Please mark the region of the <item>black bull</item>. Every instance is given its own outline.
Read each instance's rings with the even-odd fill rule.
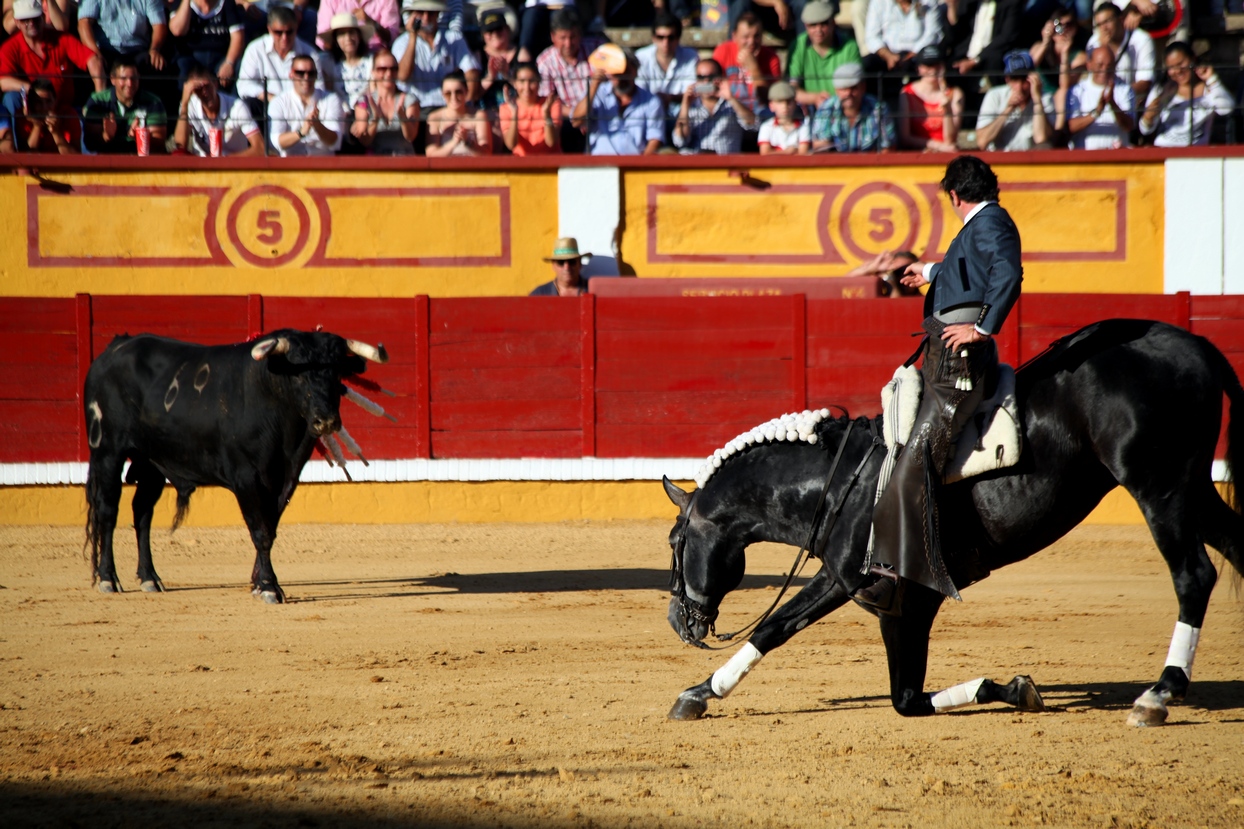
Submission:
[[[234,492],[257,551],[251,579],[252,593],[273,604],[285,600],[269,558],[278,523],[318,439],[330,440],[341,428],[339,403],[346,391],[341,378],[363,373],[366,359],[387,362],[385,350],[332,334],[281,330],[244,344],[203,346],[145,334],[117,337],[91,365],[85,383],[83,401],[90,454],[87,484],[87,535],[92,553],[92,571],[102,593],[120,592],[112,546],[121,493],[123,463],[130,461],[126,481],[137,485],[132,504],[139,553],[137,577],[145,592],[164,589],[153,565],[150,546],[151,515],[168,479],[178,493],[176,527],[196,486],[219,485]]]
[[[943,549],[951,575],[960,587],[1047,547],[1082,521],[1110,490],[1121,485],[1136,499],[1172,576],[1180,611],[1171,649],[1188,657],[1183,668],[1169,657],[1159,681],[1139,699],[1128,722],[1139,725],[1159,724],[1167,717],[1166,701],[1183,698],[1190,683],[1191,659],[1187,635],[1198,636],[1217,573],[1203,544],[1215,546],[1238,572],[1244,573],[1244,519],[1221,500],[1210,475],[1226,394],[1231,401],[1228,462],[1236,471],[1244,443],[1244,390],[1226,358],[1209,342],[1170,325],[1139,320],[1112,320],[1092,325],[1062,340],[1019,372],[1016,381],[1026,433],[1019,466],[943,487],[939,499]],[[739,585],[745,570],[745,547],[757,541],[804,544],[835,452],[847,440],[840,469],[853,470],[873,444],[872,432],[862,419],[853,430],[846,418],[822,423],[817,446],[799,442],[759,444],[730,458],[700,489],[688,494],[666,481],[666,490],[681,512],[669,539],[676,553],[670,623],[685,642],[699,644],[709,632],[724,596]],[[822,568],[799,593],[761,624],[736,656],[708,680],[683,692],[669,714],[673,719],[694,719],[706,712],[709,700],[727,695],[756,662],[809,624],[843,605],[858,585],[870,529],[875,485],[885,452],[873,451],[853,489],[842,471],[829,486],[827,504],[842,504],[841,515],[821,548]],[[948,697],[924,692],[930,630],[944,596],[918,584],[906,583],[899,615],[879,619],[888,659],[891,703],[900,714],[914,716],[945,710]],[[1040,697],[1025,676],[1005,686],[981,679],[961,686],[955,704],[1002,701],[1023,707],[1040,706]]]

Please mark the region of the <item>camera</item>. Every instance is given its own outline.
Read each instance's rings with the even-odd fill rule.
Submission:
[[[1053,31],[1055,35],[1060,35],[1065,32],[1065,28],[1061,21],[1055,21]]]

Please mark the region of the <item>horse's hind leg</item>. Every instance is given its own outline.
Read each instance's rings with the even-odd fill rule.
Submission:
[[[149,462],[144,459],[133,459],[126,480],[136,484],[136,490],[132,503],[135,529],[138,548],[138,562],[137,577],[143,592],[163,592],[164,587],[154,568],[150,544],[150,533],[154,509],[164,488],[165,476]]]
[[[1179,605],[1179,614],[1162,674],[1156,684],[1145,691],[1136,701],[1128,719],[1128,725],[1151,726],[1163,724],[1168,716],[1167,703],[1172,700],[1183,700],[1188,690],[1196,647],[1210,596],[1217,579],[1217,573],[1194,526],[1197,512],[1185,494],[1176,492],[1157,498],[1137,498],[1158,547],[1170,570]]]

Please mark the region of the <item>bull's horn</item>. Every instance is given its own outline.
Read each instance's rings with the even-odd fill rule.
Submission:
[[[283,337],[271,337],[260,341],[253,346],[251,353],[253,360],[258,361],[265,359],[270,354],[283,354],[288,352],[290,346],[288,338]]]
[[[367,343],[347,338],[346,343],[347,348],[353,353],[367,360],[383,364],[388,362],[389,357],[383,345],[373,346]]]

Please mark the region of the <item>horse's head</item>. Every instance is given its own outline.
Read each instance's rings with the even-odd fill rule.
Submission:
[[[745,540],[733,536],[721,523],[710,518],[699,503],[702,490],[684,491],[665,477],[663,484],[668,497],[681,510],[669,537],[672,553],[670,590],[672,595],[668,613],[670,624],[684,642],[703,647],[703,639],[712,631],[722,599],[740,584],[745,574]]]

